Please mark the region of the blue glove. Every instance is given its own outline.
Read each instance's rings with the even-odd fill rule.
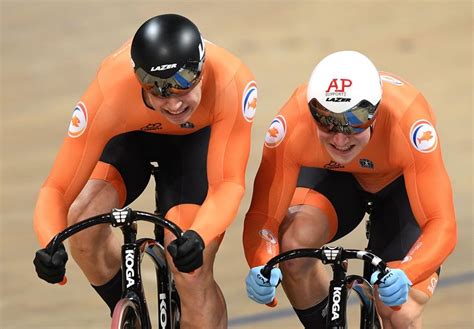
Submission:
[[[390,306],[397,306],[402,304],[406,302],[408,298],[408,293],[412,284],[412,283],[408,278],[403,270],[399,269],[390,269],[388,273],[382,277],[378,286],[378,290],[380,299],[385,305]],[[377,282],[380,271],[377,271],[372,274],[371,279],[371,283],[374,284]]]
[[[258,266],[249,270],[249,272],[246,278],[246,284],[247,294],[249,298],[258,303],[263,304],[268,304],[272,302],[275,297],[276,288],[282,279],[282,274],[279,268],[273,268],[271,271],[270,280],[264,277],[260,272],[264,266]]]

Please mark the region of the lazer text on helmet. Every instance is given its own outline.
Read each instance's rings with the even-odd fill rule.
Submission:
[[[177,67],[177,64],[175,63],[171,64],[165,64],[154,67],[152,67],[150,71],[153,72],[158,71],[162,71],[172,69]]]

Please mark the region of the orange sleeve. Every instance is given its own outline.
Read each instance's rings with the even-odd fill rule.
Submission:
[[[70,206],[87,181],[97,162],[106,143],[112,135],[110,129],[103,125],[99,128],[99,122],[103,122],[108,125],[110,120],[101,120],[97,118],[105,106],[98,82],[95,80],[83,96],[74,110],[67,135],[58,153],[49,176],[40,190],[36,205],[34,216],[34,229],[41,245],[45,246],[53,236],[66,227],[67,223],[67,214]]]
[[[437,269],[454,249],[457,238],[457,233],[453,197],[451,185],[442,157],[440,141],[435,129],[434,117],[428,104],[420,93],[406,113],[401,123],[402,131],[406,143],[400,146],[400,154],[404,154],[409,164],[404,170],[404,177],[410,204],[421,229],[421,235],[402,262],[400,266],[414,284],[425,279]]]
[[[206,245],[217,236],[224,232],[234,219],[245,191],[245,173],[250,150],[251,130],[253,116],[256,109],[257,91],[253,75],[245,65],[241,64],[234,77],[216,98],[214,117],[211,126],[211,134],[207,159],[208,191],[207,197],[200,208],[190,229],[197,231],[202,237]]]
[[[303,143],[296,143],[291,141],[299,136],[295,128],[298,121],[296,98],[294,95],[272,121],[266,133],[262,159],[256,176],[251,204],[245,218],[243,236],[243,242],[246,259],[250,267],[258,266],[265,263],[271,258],[279,253],[278,234],[279,226],[285,215],[296,187],[300,166],[298,162],[298,155],[300,151],[292,148],[297,147]]]

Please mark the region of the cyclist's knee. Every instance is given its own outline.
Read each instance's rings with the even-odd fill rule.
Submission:
[[[285,261],[280,264],[280,268],[282,271],[284,278],[290,278],[293,280],[305,280],[309,278],[315,278],[317,269],[316,266],[316,260],[309,258],[299,258],[301,259],[296,259]]]
[[[190,290],[195,288],[199,289],[203,289],[214,282],[213,271],[207,266],[203,265],[191,273],[185,273],[178,271],[173,265],[172,269],[174,280],[177,287],[185,287],[186,290]]]
[[[100,180],[89,180],[79,195],[70,207],[67,218],[69,226],[87,218],[98,214],[108,212],[113,208],[118,206],[118,194],[110,183]],[[93,227],[78,233],[69,238],[69,246],[73,257],[76,261],[84,257],[87,258],[94,257],[100,249],[98,245],[103,246],[111,241],[114,237],[110,227],[104,224]]]
[[[115,207],[119,207],[119,200],[118,193],[110,183],[102,180],[97,180],[93,179],[88,181],[82,190],[69,208],[67,219],[69,226],[78,222],[88,217],[109,211]]]
[[[216,254],[218,250],[220,241],[213,240],[204,250],[204,258],[203,265],[191,273],[184,273],[177,270],[175,266],[171,266],[175,281],[177,285],[185,285],[189,287],[193,287],[201,285],[211,284],[214,282],[213,271],[213,267]],[[171,258],[168,260],[172,262]]]
[[[283,252],[289,250],[300,248],[318,248],[327,242],[328,237],[329,221],[327,216],[320,209],[307,205],[293,206],[289,209],[286,217],[280,226],[279,233],[279,237],[281,249]]]

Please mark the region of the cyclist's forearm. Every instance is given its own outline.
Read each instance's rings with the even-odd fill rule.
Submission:
[[[415,243],[402,264],[400,268],[404,270],[410,280],[415,284],[422,281],[427,278],[438,269],[454,249],[457,240],[456,225],[455,221],[444,221],[436,223],[432,221],[426,224],[423,228],[421,236]]]
[[[40,191],[35,210],[34,217],[34,229],[41,246],[43,247],[47,245],[54,235],[55,235],[66,227],[68,207],[61,192],[54,188],[45,186]]]
[[[262,213],[250,212],[246,214],[244,225],[243,238],[243,242],[246,260],[250,268],[264,264],[270,259],[275,256],[280,252],[278,240],[278,232],[279,222],[273,219],[270,219]]]
[[[245,190],[244,186],[233,182],[223,182],[209,187],[208,195],[197,214],[193,224],[190,229],[198,232],[203,239],[206,245],[216,237],[225,231],[235,218],[241,201],[243,197]]]

